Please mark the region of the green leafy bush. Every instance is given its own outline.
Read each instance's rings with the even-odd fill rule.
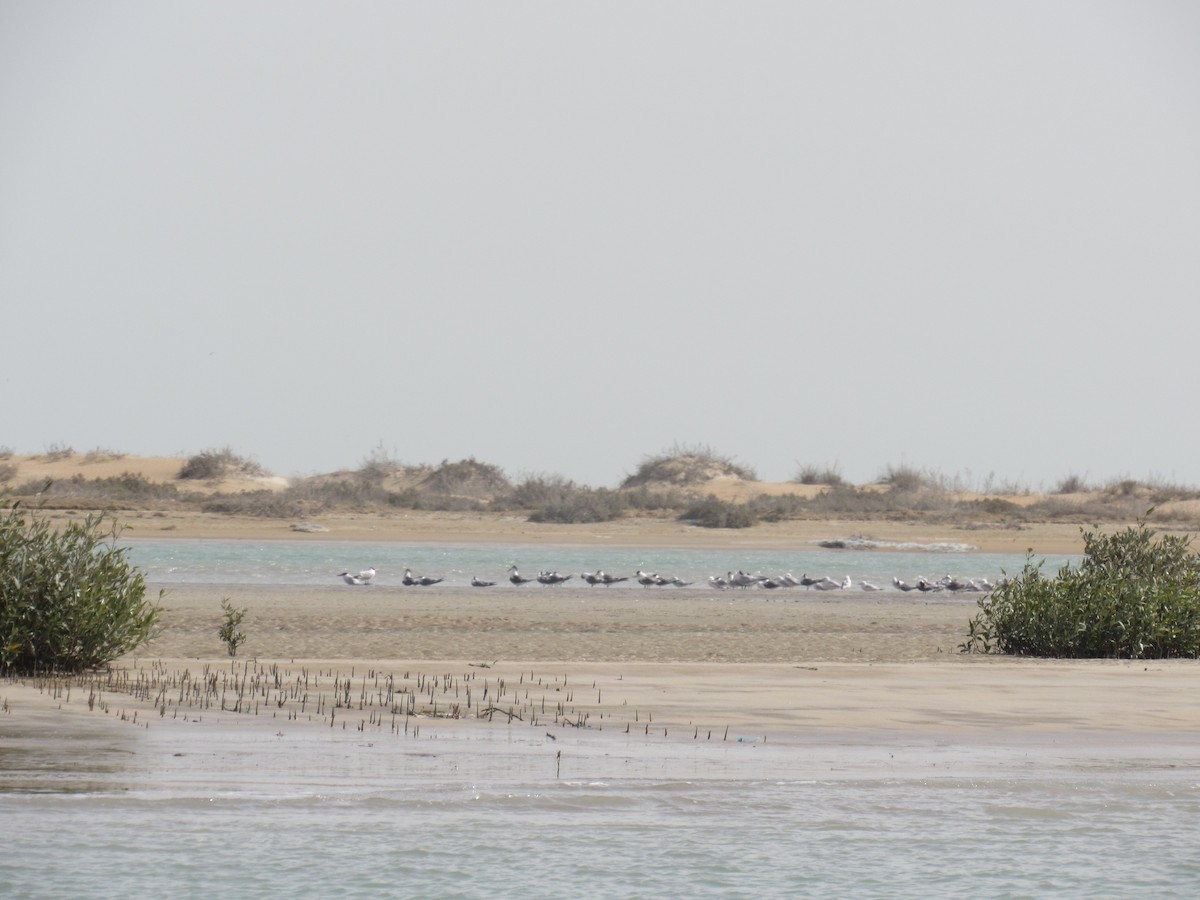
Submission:
[[[1085,556],[1077,569],[1065,564],[1054,578],[1046,578],[1030,556],[1021,574],[979,601],[980,611],[969,623],[969,635],[961,650],[1043,657],[1080,658],[1200,658],[1200,558],[1189,551],[1189,537],[1166,535],[1156,539],[1155,532],[1139,521],[1137,525],[1111,534],[1083,533]]]
[[[21,673],[82,671],[102,665],[150,640],[161,608],[146,601],[144,577],[126,558],[127,549],[116,545],[119,529],[102,515],[71,523],[56,532],[47,520],[13,505],[0,519],[0,671]]]
[[[238,629],[247,612],[246,608],[238,609],[232,606],[229,598],[222,598],[222,609],[225,617],[218,631],[218,635],[226,646],[228,655],[232,658],[236,657],[237,649],[248,637]]]

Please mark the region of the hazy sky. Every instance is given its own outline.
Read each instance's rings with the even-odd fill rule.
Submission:
[[[228,445],[281,475],[355,468],[377,447],[409,464],[473,456],[519,475],[554,472],[593,485],[614,485],[646,456],[678,443],[707,445],[755,468],[764,480],[788,480],[802,463],[831,464],[859,483],[898,463],[966,477],[1051,486],[1064,476],[1161,478],[1200,485],[1200,5],[1193,2],[554,2],[0,2],[0,446],[31,454],[55,445],[179,456]]]

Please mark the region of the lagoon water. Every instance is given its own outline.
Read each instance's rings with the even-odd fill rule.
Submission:
[[[797,735],[782,741],[747,733],[712,742],[582,730],[565,732],[553,742],[528,727],[430,722],[418,740],[325,730],[301,740],[267,729],[153,723],[148,729],[115,724],[107,717],[71,716],[46,733],[15,734],[0,713],[0,818],[5,834],[0,863],[0,897],[499,897],[930,897],[1193,897],[1200,889],[1200,776],[1195,753],[1166,738],[1152,747],[1137,740],[1080,756],[1079,746],[1001,735],[957,741],[909,735]],[[291,542],[271,543],[158,541],[134,544],[130,553],[155,585],[257,581],[274,584],[322,584],[344,568],[374,564],[385,582],[409,567],[464,582],[473,574],[500,575],[513,561],[528,569],[631,571],[639,566],[696,580],[731,569],[820,573],[878,580],[944,573],[993,578],[1021,567],[1023,558],[935,552],[694,553]]]
[[[892,550],[831,550],[813,547],[795,551],[735,551],[483,545],[451,546],[389,542],[353,543],[333,541],[181,541],[169,540],[129,541],[130,558],[155,585],[226,583],[304,585],[336,583],[338,572],[374,566],[378,571],[377,584],[400,584],[404,569],[444,578],[446,586],[467,585],[473,575],[504,584],[509,566],[517,564],[522,574],[533,575],[542,570],[574,573],[577,585],[579,572],[600,570],[627,576],[640,569],[703,584],[708,577],[738,570],[775,576],[788,572],[840,579],[848,573],[856,583],[864,579],[891,589],[893,576],[912,582],[922,574],[934,580],[948,573],[963,579],[985,577],[994,580],[1020,571],[1026,561],[1023,555],[966,553],[963,545],[938,545],[940,549],[908,548]],[[1070,557],[1035,557],[1051,572]],[[642,589],[633,579],[618,587]]]

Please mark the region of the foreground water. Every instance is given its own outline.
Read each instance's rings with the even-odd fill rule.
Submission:
[[[926,742],[884,736],[798,741],[774,747],[755,738],[715,745],[606,734],[568,734],[553,744],[521,727],[432,732],[421,739],[369,739],[336,731],[305,741],[258,732],[198,734],[184,736],[168,728],[59,736],[79,754],[71,764],[60,752],[8,747],[0,809],[6,837],[0,864],[0,891],[5,897],[416,896],[426,897],[883,896],[1194,896],[1200,881],[1200,778],[1195,767],[1170,763],[1170,747],[1145,755],[1118,746],[1108,759],[1032,743]]]
[[[429,723],[418,739],[318,730],[308,733],[153,721],[148,729],[78,714],[22,734],[0,712],[0,819],[6,833],[0,863],[0,897],[252,896],[359,897],[955,896],[1038,897],[1195,896],[1200,887],[1200,773],[1194,735],[1037,736],[872,734],[766,736],[750,732],[711,742],[577,730],[551,738],[537,729],[475,723]],[[642,566],[698,579],[729,569],[844,574],[881,580],[942,572],[994,578],[1021,565],[1023,558],[944,552],[690,553],[291,542],[267,543],[158,541],[134,544],[131,554],[153,583],[327,583],[343,568],[375,564],[382,580],[398,577],[406,565],[464,582],[473,574],[501,574],[514,561],[529,569],[628,571]]]

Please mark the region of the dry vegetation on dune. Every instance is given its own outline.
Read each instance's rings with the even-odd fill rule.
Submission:
[[[56,444],[41,455],[21,457],[0,447],[0,486],[6,494],[27,504],[62,510],[185,510],[250,517],[307,519],[337,512],[384,513],[407,510],[519,514],[534,522],[589,523],[632,517],[672,518],[710,528],[747,528],[762,522],[824,519],[920,522],[962,528],[1017,528],[1038,523],[1133,522],[1153,507],[1156,524],[1189,528],[1200,522],[1200,490],[1157,480],[1121,479],[1094,485],[1075,475],[1064,478],[1053,492],[1043,494],[986,479],[982,487],[906,465],[885,467],[872,485],[847,484],[835,466],[801,465],[792,483],[760,483],[754,470],[704,446],[678,445],[643,460],[618,488],[594,488],[554,474],[528,474],[515,481],[497,466],[471,458],[432,465],[406,465],[377,448],[356,469],[287,479],[269,475],[252,459],[227,448],[207,450],[186,459],[144,458],[99,449],[83,455]]]
[[[627,476],[621,484],[622,489],[654,485],[694,486],[720,479],[735,479],[755,483],[758,479],[755,470],[738,463],[732,458],[718,453],[706,445],[693,445],[678,444],[659,454],[647,456],[632,475]]]

